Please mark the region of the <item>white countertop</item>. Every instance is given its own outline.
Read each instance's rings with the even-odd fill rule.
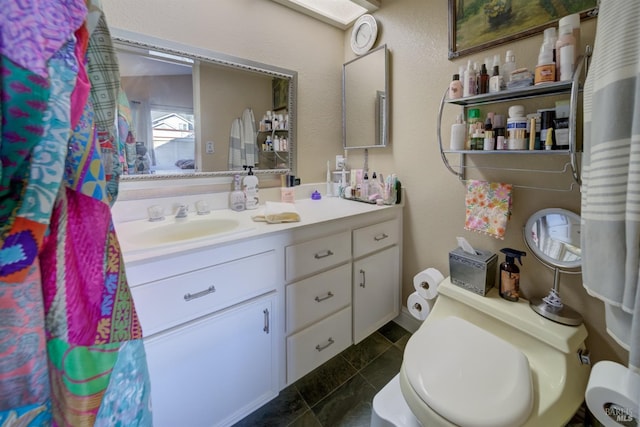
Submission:
[[[176,220],[172,217],[167,217],[164,221],[153,223],[146,220],[139,220],[116,223],[115,225],[125,262],[129,263],[200,248],[209,247],[257,237],[265,236],[269,234],[317,224],[343,218],[400,207],[401,205],[382,206],[346,200],[334,197],[324,197],[320,200],[304,199],[296,200],[295,207],[301,218],[299,222],[275,224],[253,221],[252,217],[263,212],[264,204],[259,209],[236,212],[226,209],[211,212],[211,217],[220,216],[237,220],[240,224],[234,231],[217,234],[210,236],[146,247],[137,243],[131,234],[146,228],[151,229],[158,226],[168,225]],[[206,219],[207,215],[199,217],[191,211],[186,221],[193,220]]]

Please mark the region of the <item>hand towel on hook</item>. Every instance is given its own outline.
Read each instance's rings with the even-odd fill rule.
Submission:
[[[466,208],[465,229],[470,231],[474,231],[487,234],[498,239],[504,239],[507,223],[511,210],[511,204],[512,184],[492,183],[476,180],[467,180],[467,191],[465,199]]]

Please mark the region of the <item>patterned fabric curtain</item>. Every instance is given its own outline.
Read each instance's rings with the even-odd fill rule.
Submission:
[[[141,330],[125,276],[123,261],[109,207],[115,201],[124,145],[116,130],[119,80],[118,68],[106,20],[96,0],[50,0],[45,2],[0,0],[1,135],[0,162],[0,426],[151,426],[149,383]]]

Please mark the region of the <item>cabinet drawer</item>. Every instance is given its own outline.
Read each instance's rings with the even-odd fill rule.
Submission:
[[[351,251],[350,236],[348,231],[285,247],[286,280],[291,281],[301,277],[307,275],[329,268],[344,262],[350,259]]]
[[[330,314],[351,303],[351,264],[346,264],[340,267],[327,271],[287,286],[286,291],[286,324],[288,333],[298,330]]]
[[[399,222],[397,218],[384,222],[357,229],[353,231],[354,259],[367,254],[398,243],[400,238]]]
[[[327,318],[287,338],[287,381],[289,385],[350,346],[351,342],[351,306],[346,308]]]
[[[131,288],[133,298],[145,337],[163,330],[229,306],[265,292],[273,288],[276,281],[276,257],[274,250],[243,258]]]

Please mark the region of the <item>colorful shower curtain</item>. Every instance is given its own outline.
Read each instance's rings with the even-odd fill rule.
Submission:
[[[126,279],[123,261],[109,209],[116,197],[122,144],[116,129],[116,107],[119,83],[118,69],[106,21],[98,0],[1,1],[0,6],[1,133],[0,164],[0,426],[150,426],[151,422],[148,375],[141,330]]]
[[[640,3],[636,0],[601,0],[593,56],[584,92],[584,140],[582,205],[581,209],[582,227],[583,281],[587,291],[604,302],[607,331],[629,352],[629,367],[640,374],[640,111]]]

